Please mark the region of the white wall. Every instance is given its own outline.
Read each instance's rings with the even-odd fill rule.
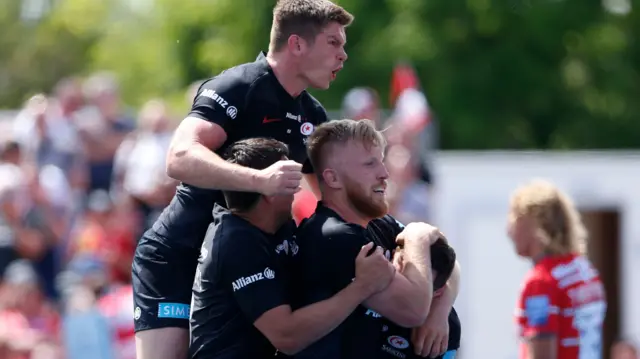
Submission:
[[[640,339],[640,290],[640,277],[634,280],[640,273],[640,153],[598,152],[441,152],[435,158],[437,194],[435,205],[435,222],[446,234],[457,251],[462,269],[462,281],[461,290],[456,306],[460,314],[463,325],[462,353],[465,359],[479,358],[511,359],[517,357],[517,341],[513,314],[520,284],[531,264],[517,257],[506,234],[506,218],[510,194],[519,185],[537,177],[551,180],[573,197],[578,206],[583,208],[616,207],[621,211],[621,319],[623,335]]]

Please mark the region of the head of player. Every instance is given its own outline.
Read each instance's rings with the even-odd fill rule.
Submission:
[[[537,260],[544,256],[558,256],[570,254],[582,254],[585,248],[586,231],[582,223],[578,212],[571,200],[559,189],[550,183],[539,179],[519,188],[513,193],[510,203],[508,232],[514,244],[516,253],[523,257]]]
[[[228,209],[235,214],[246,219],[266,232],[274,233],[285,223],[291,219],[291,213],[293,198],[293,194],[285,195],[266,196],[256,192],[223,191]],[[284,144],[276,140],[264,138],[253,138],[236,142],[226,150],[224,156],[227,162],[259,170],[264,169],[281,160],[286,160],[289,154],[288,147]]]
[[[271,30],[269,50],[267,59],[279,80],[285,89],[293,95],[296,95],[308,87],[323,89],[329,88],[330,84],[336,77],[347,57],[344,47],[346,43],[346,35],[345,30],[353,20],[353,16],[341,7],[328,0],[279,0],[273,11],[273,21]]]
[[[385,193],[389,174],[383,162],[384,156],[385,140],[381,132],[376,129],[371,121],[367,120],[357,121],[346,119],[327,122],[317,127],[313,134],[309,137],[307,145],[309,156],[317,174],[324,204],[334,209],[347,221],[365,226],[372,220],[384,216],[388,210],[388,205]]]

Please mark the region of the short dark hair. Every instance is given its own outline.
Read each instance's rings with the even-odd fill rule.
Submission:
[[[287,145],[274,139],[266,138],[253,138],[241,140],[236,142],[226,149],[223,157],[227,162],[237,164],[242,166],[259,170],[265,169],[280,160],[284,157],[289,155],[289,151]],[[261,194],[256,192],[223,191],[228,209],[240,212],[244,212],[252,209],[259,201]]]
[[[279,0],[273,10],[273,19],[270,42],[270,50],[274,51],[278,51],[285,46],[290,36],[295,34],[307,40],[312,42],[325,26],[332,22],[336,22],[343,26],[347,26],[351,24],[354,18],[351,14],[341,7],[328,0]]]
[[[440,238],[431,247],[431,263],[432,269],[436,271],[437,275],[434,279],[433,290],[437,290],[443,287],[450,277],[455,266],[456,254],[452,247],[448,245],[444,239]]]
[[[363,120],[357,121],[349,119],[327,121],[317,127],[312,134],[308,137],[307,148],[308,156],[317,174],[321,174],[325,164],[325,159],[328,154],[327,148],[336,144],[345,144],[350,141],[359,141],[367,148],[374,146],[386,146],[386,141],[381,131],[377,130],[373,122],[369,120]]]

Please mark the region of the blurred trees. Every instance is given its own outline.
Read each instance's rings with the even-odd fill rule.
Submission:
[[[454,1],[392,0],[340,0],[340,4],[356,15],[356,21],[348,31],[348,63],[330,90],[313,93],[329,108],[339,108],[343,94],[352,86],[367,85],[376,88],[386,102],[392,66],[400,59],[409,60],[416,66],[428,98],[440,121],[441,143],[444,148],[621,148],[640,147],[640,61],[640,13],[637,8],[627,14],[616,14],[604,10],[601,0],[476,0]],[[49,90],[59,77],[76,73],[81,75],[97,69],[112,69],[120,75],[127,100],[134,106],[154,95],[169,98],[181,114],[187,111],[183,90],[193,81],[208,77],[236,64],[253,60],[259,51],[267,48],[273,0],[58,0],[48,15],[38,20],[22,20],[20,0],[0,0],[0,107],[17,107],[25,97],[38,90]],[[629,2],[622,0],[603,0],[620,8]]]

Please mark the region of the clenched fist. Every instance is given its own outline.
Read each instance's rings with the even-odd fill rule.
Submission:
[[[264,195],[268,196],[279,195],[287,195],[294,194],[301,189],[300,184],[302,177],[302,165],[292,160],[281,160],[268,167],[259,172],[259,184],[258,191]]]

